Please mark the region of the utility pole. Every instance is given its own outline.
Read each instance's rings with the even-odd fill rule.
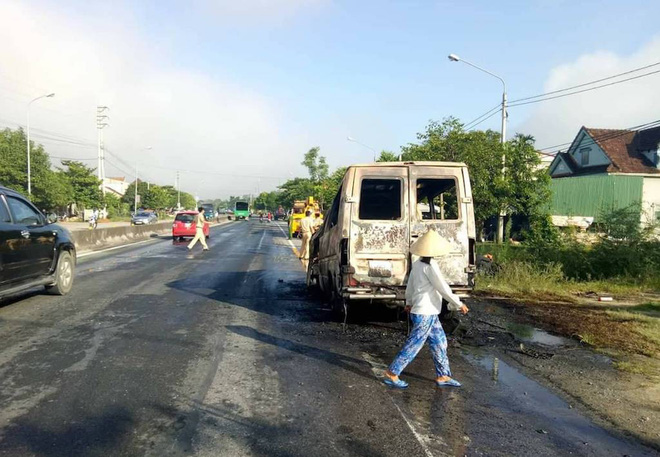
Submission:
[[[101,189],[104,196],[105,194],[105,178],[104,155],[105,145],[104,147],[103,132],[104,128],[109,125],[107,122],[110,118],[103,113],[110,108],[103,106],[98,105],[96,112],[96,119],[98,135],[98,161],[97,172],[98,178],[101,183]]]
[[[506,131],[507,109],[507,96],[505,83],[503,82],[504,90],[503,88],[501,115],[502,115],[501,122],[501,142],[503,151],[502,154],[502,177],[506,177]],[[504,239],[504,234],[506,210],[503,207],[498,217],[497,234],[497,243],[503,243]]]

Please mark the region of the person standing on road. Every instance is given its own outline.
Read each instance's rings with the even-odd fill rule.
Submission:
[[[406,290],[406,309],[410,311],[413,328],[403,347],[385,373],[384,383],[392,387],[407,388],[409,383],[400,379],[399,375],[416,356],[428,338],[436,372],[436,385],[440,387],[461,387],[460,383],[452,378],[447,355],[447,339],[439,319],[442,308],[443,297],[448,303],[449,309],[467,314],[469,310],[452,291],[443,277],[438,264],[434,258],[450,253],[450,244],[434,230],[430,230],[410,247],[410,252],[421,257],[413,263]]]
[[[206,243],[204,231],[204,226],[206,223],[206,221],[202,207],[199,207],[196,219],[196,232],[195,236],[191,241],[187,247],[189,251],[194,247],[198,240],[201,242],[204,251],[208,251],[209,249]]]
[[[300,254],[300,258],[303,262],[307,262],[309,258],[309,246],[311,238],[315,230],[315,221],[311,216],[312,212],[308,210],[305,214],[305,218],[301,219],[299,227],[302,238],[302,242]]]

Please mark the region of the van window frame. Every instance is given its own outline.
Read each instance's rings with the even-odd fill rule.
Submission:
[[[331,228],[339,224],[339,216],[341,200],[342,196],[343,184],[342,184],[339,189],[332,203],[330,208],[327,213],[327,217],[324,217],[328,224],[328,228]]]
[[[463,199],[462,195],[464,192],[460,187],[459,178],[455,175],[419,175],[414,177],[414,207],[410,209],[412,210],[416,221],[427,223],[459,223],[463,221],[463,213],[461,201]],[[441,180],[443,179],[450,180],[454,180],[457,193],[458,218],[454,219],[425,219],[417,217],[417,181],[427,179]]]
[[[404,203],[405,195],[405,180],[403,176],[368,175],[362,175],[360,177],[358,189],[359,200],[356,206],[357,220],[368,222],[386,222],[395,223],[404,221],[406,216]],[[390,181],[397,180],[400,182],[400,217],[397,219],[360,219],[360,207],[362,203],[362,185],[363,181],[368,179],[371,180],[386,180]]]

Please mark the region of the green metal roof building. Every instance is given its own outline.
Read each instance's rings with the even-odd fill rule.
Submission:
[[[637,204],[641,205],[641,221],[660,220],[660,160],[659,156],[660,134],[660,127],[656,126],[638,130],[618,130],[581,128],[569,149],[563,153],[558,153],[548,169],[552,177],[551,188],[553,194],[551,208],[551,215],[583,218],[594,218],[595,222],[604,211],[628,207]]]

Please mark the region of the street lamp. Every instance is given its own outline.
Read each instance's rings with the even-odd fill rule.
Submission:
[[[501,108],[501,144],[503,145],[502,168],[503,177],[506,169],[506,157],[504,149],[506,138],[507,101],[506,84],[501,77],[489,71],[461,58],[455,54],[449,54],[448,59],[453,62],[462,62],[472,67],[490,75],[498,79],[502,83],[503,89]],[[498,220],[498,229],[497,240],[499,243],[503,242],[504,226],[504,219],[505,213],[503,209],[500,213]]]
[[[376,158],[377,153],[375,149],[367,145],[362,143],[350,136],[348,136],[347,139],[347,141],[354,142],[370,150],[374,153],[374,163],[377,159]]]
[[[28,196],[31,197],[31,156],[30,133],[30,108],[33,103],[38,100],[44,98],[50,98],[54,97],[55,93],[51,93],[44,95],[40,96],[33,99],[28,103],[27,112],[27,180]]]
[[[143,150],[148,151],[148,150],[152,150],[153,149],[152,146],[148,146],[144,148],[143,149]],[[151,182],[147,181],[147,191],[151,190],[150,189],[150,183]]]

